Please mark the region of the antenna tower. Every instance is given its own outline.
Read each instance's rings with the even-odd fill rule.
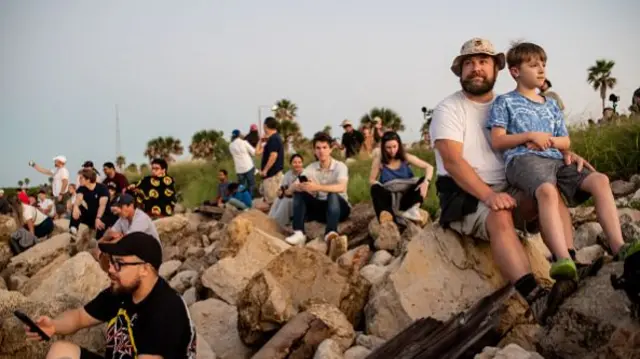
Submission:
[[[116,115],[116,157],[120,156],[121,154],[121,148],[120,129],[120,122],[119,115],[118,106],[116,103],[115,107]]]

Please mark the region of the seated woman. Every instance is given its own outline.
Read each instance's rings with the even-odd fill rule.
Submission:
[[[293,154],[290,159],[290,163],[291,169],[283,176],[278,193],[278,197],[274,202],[270,210],[269,215],[270,217],[275,219],[280,225],[285,226],[289,225],[291,223],[291,219],[293,215],[293,192],[289,187],[298,177],[304,169],[303,164],[303,157],[299,154]]]
[[[418,222],[423,221],[418,210],[426,195],[434,170],[433,166],[413,155],[405,152],[400,138],[397,133],[389,131],[382,136],[380,147],[381,155],[373,159],[370,177],[371,191],[371,196],[378,221],[383,222],[395,220],[396,223],[403,223],[403,218]],[[414,177],[410,165],[420,168],[425,169],[425,176],[418,179]]]
[[[36,207],[22,203],[17,197],[11,199],[10,203],[12,208],[14,218],[18,228],[22,227],[29,231],[32,234],[39,238],[45,237],[52,233],[54,229],[54,223],[52,218],[39,211]]]
[[[228,184],[227,190],[228,202],[227,200],[226,205],[232,206],[240,210],[244,210],[252,207],[252,197],[249,191],[241,184],[233,182]]]

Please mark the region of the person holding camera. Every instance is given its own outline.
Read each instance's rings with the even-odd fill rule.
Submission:
[[[37,171],[53,178],[52,185],[52,192],[55,203],[55,210],[58,215],[63,215],[66,211],[66,201],[68,200],[69,170],[65,167],[67,160],[65,156],[60,155],[53,158],[55,168],[51,170],[42,167],[38,165],[33,161],[29,161],[29,166],[33,167]]]
[[[350,214],[351,207],[348,201],[347,189],[348,179],[348,167],[342,162],[331,157],[331,137],[323,132],[319,132],[314,137],[312,142],[315,156],[318,160],[307,166],[303,172],[291,186],[293,193],[293,226],[294,234],[285,239],[290,245],[302,245],[307,241],[304,232],[304,221],[313,220],[326,224],[325,233],[325,240],[329,246],[329,255],[334,260],[347,250],[347,238],[338,234],[338,223],[347,219]]]
[[[303,157],[299,154],[293,154],[290,159],[290,163],[291,169],[283,176],[278,193],[278,197],[271,208],[269,215],[270,217],[275,219],[280,225],[285,226],[290,224],[293,213],[293,195],[294,193],[291,187],[292,183],[297,180],[299,175],[301,175],[304,169],[303,164]]]

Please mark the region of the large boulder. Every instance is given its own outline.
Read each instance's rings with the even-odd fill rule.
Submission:
[[[578,250],[593,245],[598,244],[598,238],[603,235],[603,229],[601,225],[597,222],[588,222],[581,225],[575,230],[574,235],[574,247]]]
[[[584,284],[569,298],[563,304],[545,329],[540,341],[541,352],[545,357],[554,358],[583,358],[587,359],[606,358],[619,359],[640,357],[640,322],[636,319],[632,318],[628,310],[630,303],[624,291],[617,291],[611,286],[610,275],[622,273],[623,263],[615,262],[605,266],[596,277],[586,279]]]
[[[188,235],[189,225],[189,221],[185,215],[174,215],[173,216],[161,218],[154,221],[157,231],[163,246],[175,245],[183,240]]]
[[[635,209],[631,208],[619,208],[618,210],[618,214],[621,223],[627,223],[631,222],[636,223],[640,222],[640,210]]]
[[[286,234],[279,224],[265,214],[257,210],[250,210],[242,213],[231,220],[227,228],[227,233],[218,243],[216,250],[217,257],[220,259],[236,256],[247,240],[249,236],[255,229],[267,236],[284,241]]]
[[[9,242],[11,234],[17,230],[17,226],[15,221],[12,216],[4,215],[0,215],[0,242]]]
[[[242,343],[238,334],[238,328],[237,323],[238,315],[236,308],[222,301],[213,298],[203,301],[197,302],[189,308],[190,314],[196,328],[197,335],[199,340],[205,340],[219,359],[243,359],[251,357],[251,350]]]
[[[65,233],[69,231],[70,221],[69,219],[58,219],[54,220],[54,229],[50,236],[54,236],[60,234]]]
[[[337,265],[326,256],[311,249],[300,247],[292,247],[274,259],[262,270],[252,278],[238,297],[239,327],[241,338],[247,345],[260,345],[272,334],[310,303],[324,303],[333,305],[342,311],[353,325],[357,325],[368,295],[370,284],[357,273],[351,274]]]
[[[389,267],[390,273],[386,275],[380,284],[373,287],[370,294],[370,299],[365,309],[367,332],[387,340],[419,318],[428,317],[443,321],[449,319],[452,313],[462,312],[478,301],[506,284],[492,257],[489,242],[476,241],[468,237],[461,237],[452,231],[443,229],[438,226],[429,226],[407,244],[407,252],[401,260],[394,261]],[[524,241],[525,251],[531,263],[534,275],[545,284],[551,284],[548,275],[550,266],[544,255],[536,246]],[[525,306],[515,295],[510,301],[502,321],[504,325],[513,325],[516,318],[524,314]]]
[[[42,302],[34,301],[17,292],[0,290],[0,359],[21,359],[44,358],[52,341],[48,342],[32,343],[26,341],[23,323],[14,317],[13,310],[19,310],[25,313],[34,320],[43,315],[54,317],[67,310],[80,307],[85,304],[79,299],[68,295],[52,293],[46,301]],[[54,340],[62,339],[67,340],[99,353],[103,353],[105,346],[105,324],[94,327],[84,329],[70,336],[54,336]]]
[[[620,197],[626,196],[635,192],[636,188],[636,186],[634,183],[621,180],[617,180],[613,181],[610,185],[613,194],[615,198]]]
[[[110,281],[107,275],[101,268],[98,262],[88,252],[81,252],[65,262],[53,271],[51,275],[36,288],[28,297],[33,300],[44,302],[54,293],[70,295],[79,299],[82,303],[87,303],[99,294],[103,290],[109,286]]]
[[[70,257],[68,253],[62,253],[39,271],[28,279],[24,286],[19,291],[28,297],[32,292],[43,284],[54,272],[58,268],[64,264]]]
[[[7,267],[11,273],[18,273],[30,277],[44,267],[61,254],[66,251],[70,241],[70,233],[63,233],[41,242],[12,258],[11,259]]]
[[[311,359],[321,343],[326,339],[330,339],[338,346],[340,354],[353,344],[355,336],[353,328],[342,312],[333,306],[326,304],[311,305],[306,311],[298,314],[284,326],[254,355],[251,359],[291,359],[295,358],[304,359]]]
[[[223,300],[232,305],[236,304],[238,294],[242,291],[253,275],[261,270],[275,257],[291,246],[284,241],[277,237],[271,235],[258,228],[254,227],[251,232],[246,238],[242,246],[234,257],[226,257],[220,260],[204,272],[202,276],[202,284]],[[232,224],[238,221],[244,221],[241,214],[233,220]]]

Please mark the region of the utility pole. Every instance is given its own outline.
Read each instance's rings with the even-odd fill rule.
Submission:
[[[120,130],[120,126],[119,113],[118,106],[116,103],[115,107],[116,115],[116,158],[121,155],[121,149]]]

